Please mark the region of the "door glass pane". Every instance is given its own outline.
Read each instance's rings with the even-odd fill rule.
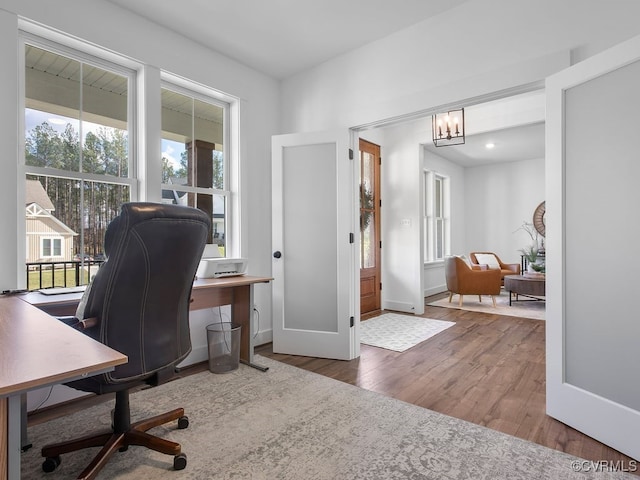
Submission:
[[[337,288],[338,248],[335,238],[337,225],[336,144],[321,144],[322,145],[286,147],[283,154],[283,240],[284,296],[297,300],[284,303],[284,328],[291,329],[337,332],[338,326],[337,310],[339,303]],[[317,222],[316,218],[327,218],[327,212],[333,212],[329,216],[334,222]]]
[[[637,380],[640,351],[637,346],[640,335],[640,324],[633,313],[637,310],[635,273],[640,267],[638,255],[624,255],[625,261],[615,261],[616,253],[637,251],[637,217],[630,213],[633,206],[640,204],[640,191],[636,182],[640,175],[640,165],[637,161],[637,134],[640,124],[637,113],[631,106],[640,104],[640,92],[636,87],[640,72],[640,62],[635,62],[567,89],[564,98],[565,132],[564,219],[563,230],[564,304],[565,378],[567,383],[633,410],[640,410],[640,388]],[[614,142],[602,142],[602,127],[592,119],[603,118],[615,111],[616,138]],[[594,258],[604,252],[613,254],[610,260],[598,262],[594,270]],[[616,299],[610,303],[604,299]]]
[[[375,251],[374,247],[375,239],[375,231],[372,223],[365,224],[363,219],[363,224],[361,227],[361,268],[370,268],[375,267]]]
[[[375,232],[375,163],[374,165],[375,157],[371,153],[362,151],[361,153],[360,202],[360,239],[361,243],[360,248],[361,255],[360,260],[360,268],[370,268],[375,267],[375,245],[376,241]]]

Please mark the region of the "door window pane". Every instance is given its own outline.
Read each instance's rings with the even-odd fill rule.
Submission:
[[[361,249],[360,268],[371,268],[376,266],[375,247],[376,240],[375,223],[375,159],[374,155],[368,152],[362,151],[361,156],[360,187],[360,233]]]

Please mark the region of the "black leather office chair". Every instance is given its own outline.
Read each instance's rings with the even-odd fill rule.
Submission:
[[[60,463],[61,454],[89,447],[103,447],[78,479],[93,479],[117,449],[124,451],[130,445],[141,445],[174,457],[174,468],[179,470],[186,467],[186,456],[182,453],[180,444],[150,435],[145,431],[173,420],[178,420],[178,428],[187,428],[188,420],[182,408],[130,424],[129,389],[144,384],[156,385],[173,374],[175,365],[185,358],[191,350],[188,316],[192,285],[210,228],[210,221],[204,212],[190,207],[145,203],[130,203],[122,206],[121,214],[110,223],[105,234],[105,252],[108,260],[100,267],[84,298],[84,312],[76,326],[89,336],[128,356],[128,363],[115,367],[115,371],[67,383],[73,388],[98,394],[114,392],[116,397],[112,429],[78,439],[43,447],[43,471],[53,471]]]

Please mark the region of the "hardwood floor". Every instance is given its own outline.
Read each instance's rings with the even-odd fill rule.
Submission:
[[[632,459],[553,419],[545,414],[545,321],[426,306],[424,317],[454,321],[456,325],[402,353],[361,344],[361,357],[351,361],[330,360],[278,354],[274,354],[270,344],[258,347],[255,353],[292,365],[429,409],[509,434],[592,461],[610,461],[611,465],[634,466]],[[427,299],[433,301],[441,296]]]

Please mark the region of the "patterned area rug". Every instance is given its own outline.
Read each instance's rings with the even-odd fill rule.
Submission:
[[[448,300],[448,293],[445,298],[429,303],[428,306],[432,306],[459,309],[487,313],[528,318],[541,320],[545,320],[545,301],[538,301],[528,300],[524,297],[520,296],[520,301],[513,301],[511,306],[509,306],[509,294],[503,290],[499,296],[496,296],[496,307],[493,306],[490,296],[482,296],[482,302],[478,302],[478,295],[464,295],[462,308],[458,306],[459,296],[455,294],[450,304]]]
[[[454,322],[391,313],[387,313],[361,322],[360,327],[360,335],[361,343],[400,352],[404,351],[420,343],[455,324]]]
[[[257,356],[256,362],[270,368],[264,373],[243,365],[238,370],[225,374],[203,372],[131,395],[133,420],[183,405],[191,422],[186,430],[176,430],[175,425],[154,428],[152,432],[180,442],[189,459],[185,470],[173,472],[171,457],[134,446],[123,452],[117,452],[100,474],[98,478],[137,480],[159,479],[313,480],[356,479],[370,480],[419,479],[477,479],[482,478],[519,480],[636,478],[622,474],[573,472],[575,457],[504,434],[268,359]],[[63,455],[61,464],[56,471],[46,474],[41,471],[40,449],[44,444],[86,433],[89,426],[109,426],[112,403],[108,402],[59,419],[29,428],[28,432],[34,447],[22,455],[22,479],[52,479],[75,478],[98,449]]]
[[[504,479],[515,480],[636,478],[625,474],[574,472],[576,457],[306,371],[257,356],[255,361],[270,368],[264,373],[241,364],[238,370],[225,374],[200,373],[130,395],[133,420],[183,405],[190,420],[189,428],[177,431],[175,425],[154,428],[151,432],[179,442],[189,459],[185,470],[172,471],[172,457],[135,446],[115,454],[99,475],[100,479],[146,480],[150,479],[191,480],[327,480],[344,479],[383,480],[406,479]],[[59,419],[28,428],[34,447],[22,455],[22,479],[74,479],[96,453],[96,448],[62,456],[62,463],[54,472],[46,474],[41,471],[40,449],[44,444],[84,434],[93,427],[109,426],[112,403],[107,402]]]

